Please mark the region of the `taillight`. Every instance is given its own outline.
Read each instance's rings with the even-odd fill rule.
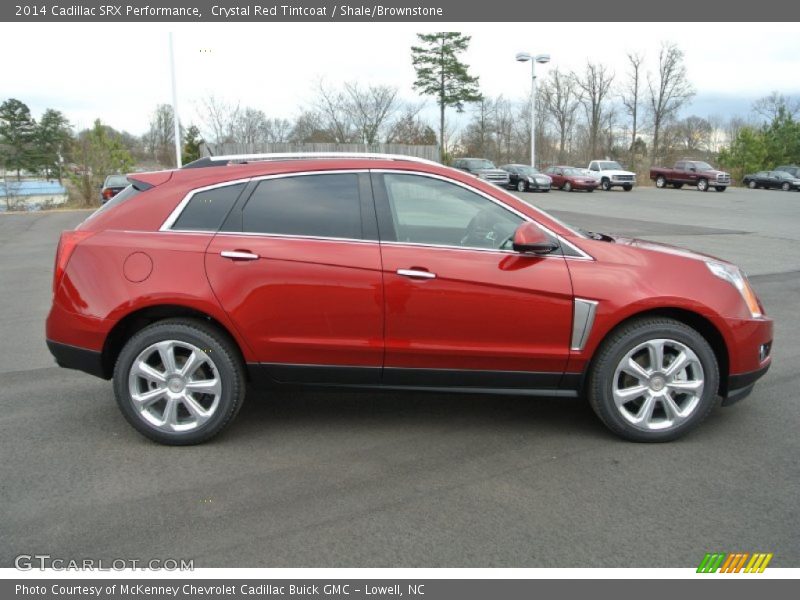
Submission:
[[[107,188],[102,191],[102,196],[104,200],[108,200],[112,198],[114,194],[112,189],[111,188]]]
[[[62,231],[56,254],[53,281],[53,293],[57,290],[59,284],[64,273],[72,253],[79,243],[95,233],[91,231],[79,230]]]

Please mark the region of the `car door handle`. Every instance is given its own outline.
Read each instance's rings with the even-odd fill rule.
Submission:
[[[224,250],[219,253],[221,257],[230,259],[235,260],[256,260],[260,258],[258,254],[255,254],[247,251],[237,250]]]
[[[432,279],[436,278],[436,274],[425,270],[415,269],[399,269],[395,272],[401,276],[418,279]]]

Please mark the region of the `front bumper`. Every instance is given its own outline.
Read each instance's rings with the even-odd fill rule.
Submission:
[[[722,406],[729,406],[749,396],[754,388],[756,381],[765,375],[771,366],[771,362],[767,362],[764,366],[755,371],[741,374],[737,374],[729,376],[728,381],[728,392],[722,402]]]

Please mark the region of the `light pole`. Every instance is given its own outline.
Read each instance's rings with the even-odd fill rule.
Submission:
[[[535,107],[536,85],[535,63],[545,64],[550,61],[550,54],[541,54],[535,55],[525,52],[521,52],[516,54],[516,60],[520,62],[531,61],[531,71],[532,75],[530,109],[531,113],[531,166],[535,168]]]
[[[171,78],[173,114],[174,126],[174,135],[176,159],[176,164],[177,168],[181,168],[182,164],[180,130],[180,124],[178,112],[177,87],[176,80],[175,65],[173,43],[173,34],[169,31],[169,51]]]

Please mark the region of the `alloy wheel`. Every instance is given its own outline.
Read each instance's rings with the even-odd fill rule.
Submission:
[[[617,365],[612,382],[612,395],[617,411],[632,426],[645,431],[664,431],[677,427],[692,415],[700,403],[705,383],[704,372],[700,360],[693,350],[684,344],[673,339],[651,339],[636,346],[625,354]]]

